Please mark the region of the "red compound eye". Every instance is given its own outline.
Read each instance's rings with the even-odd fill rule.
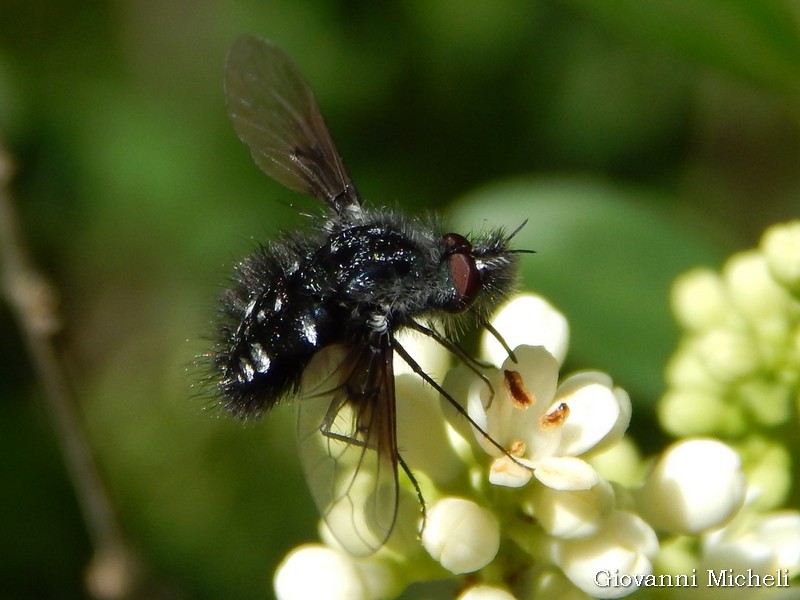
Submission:
[[[475,300],[481,288],[481,280],[479,271],[471,254],[472,247],[468,240],[459,234],[450,233],[443,236],[447,252],[447,259],[454,285],[456,295],[453,305],[447,308],[452,312],[460,312],[468,308]]]

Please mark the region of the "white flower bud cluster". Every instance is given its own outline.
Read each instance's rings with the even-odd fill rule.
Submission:
[[[667,368],[668,390],[660,404],[660,419],[666,429],[677,436],[708,435],[740,438],[754,432],[764,433],[790,421],[797,408],[795,403],[800,387],[800,221],[767,229],[759,248],[734,255],[724,266],[721,274],[705,268],[688,272],[676,281],[673,291],[673,307],[678,320],[685,332],[679,348]]]
[[[513,340],[513,357],[484,339],[485,359],[500,366],[485,368],[460,364],[441,376],[442,359],[435,351],[412,349],[410,354],[425,356],[426,367],[461,408],[435,401],[436,394],[414,374],[402,373],[397,376],[397,426],[400,449],[426,500],[427,516],[420,536],[414,535],[421,520],[412,485],[402,481],[401,503],[394,532],[382,549],[368,558],[355,558],[336,548],[336,542],[300,547],[288,555],[276,573],[274,583],[277,599],[313,598],[393,599],[412,583],[459,576],[458,600],[503,600],[545,598],[616,598],[626,596],[666,574],[716,567],[732,557],[751,557],[753,570],[783,569],[792,574],[800,572],[800,513],[787,512],[755,517],[739,453],[709,436],[684,439],[669,447],[647,467],[632,442],[624,436],[631,419],[631,399],[605,374],[588,370],[559,380],[559,370],[569,344],[566,319],[540,297],[525,296],[512,300],[491,322],[506,340]],[[746,340],[749,331],[722,309],[732,304],[726,281],[704,275],[695,280],[705,297],[681,319],[696,332],[715,322],[715,333],[694,345],[694,356],[702,356],[703,367],[688,365],[681,378],[715,385],[693,387],[700,396],[762,369],[763,352],[752,352]],[[750,296],[748,314],[758,312],[759,300]],[[790,302],[789,296],[776,293],[769,302]],[[407,349],[428,339],[402,340]],[[725,357],[716,356],[715,343],[727,348]],[[674,598],[684,598],[684,589],[674,589]],[[784,264],[781,272],[789,279],[793,273]]]
[[[759,496],[757,503],[763,510],[780,506],[787,496],[791,485],[787,432],[798,425],[798,398],[800,394],[800,221],[770,227],[763,236],[759,248],[736,254],[728,260],[720,274],[705,268],[688,272],[676,281],[673,291],[673,308],[685,334],[667,369],[668,388],[659,404],[659,417],[664,429],[677,436],[714,436],[733,441],[744,460],[744,470]]]
[[[774,510],[784,503],[791,489],[791,448],[795,448],[800,392],[800,220],[767,228],[757,249],[735,254],[718,273],[708,269],[694,269],[676,280],[673,291],[673,309],[684,332],[679,348],[666,368],[668,389],[659,403],[659,419],[666,430],[678,436],[714,436],[732,441],[738,453],[714,440],[698,439],[676,445],[665,453],[642,488],[634,493],[642,514],[658,528],[679,535],[699,535],[702,546],[698,557],[681,542],[666,542],[670,550],[662,553],[659,567],[668,570],[691,559],[699,571],[730,569],[734,572],[781,573],[790,579],[800,573],[800,512]],[[717,490],[712,501],[689,491],[703,484]],[[726,597],[759,597],[754,589],[738,590],[745,596],[735,595],[728,587]],[[670,481],[681,477],[683,493],[676,494]],[[732,510],[737,502],[743,505],[732,520],[722,515]],[[745,477],[729,476],[739,470]],[[797,590],[789,591],[787,597],[797,596]],[[712,590],[702,597],[716,597]]]

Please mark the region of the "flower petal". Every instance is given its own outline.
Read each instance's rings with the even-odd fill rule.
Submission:
[[[489,391],[485,383],[471,370],[465,364],[460,364],[447,373],[442,384],[443,389],[463,408],[474,422],[486,432],[488,427],[488,421],[484,405],[489,395]],[[452,427],[464,440],[477,440],[473,429],[462,413],[457,410],[447,398],[441,397],[441,404],[443,412]],[[499,375],[496,369],[486,370],[486,377],[497,382]],[[482,446],[487,453],[491,453],[490,449]],[[494,449],[495,454],[500,452]]]
[[[524,486],[529,482],[533,475],[532,469],[526,469],[518,463],[514,462],[507,456],[503,455],[493,461],[489,473],[489,481],[494,485],[516,488]],[[518,459],[520,463],[528,464],[528,460]]]
[[[559,363],[549,350],[542,346],[520,345],[513,350],[518,361],[514,362],[509,356],[502,364],[501,371],[506,371],[517,374],[525,389],[534,401],[527,410],[534,409],[537,415],[541,415],[550,404],[556,393],[558,386]],[[501,392],[508,394],[508,388],[505,384]]]
[[[525,457],[551,456],[556,450],[561,434],[554,430],[542,431],[540,427],[540,418],[551,405],[558,385],[558,362],[548,350],[541,346],[518,346],[514,351],[518,362],[514,363],[509,357],[502,366],[503,373],[507,371],[515,377],[524,388],[531,401],[527,408],[521,409],[518,401],[510,397],[506,375],[502,381],[502,392],[487,411],[507,412],[502,441],[506,447],[518,441],[524,442],[526,446]],[[499,402],[500,406],[493,406]]]
[[[612,432],[619,433],[619,438],[627,428],[630,418],[630,402],[626,393],[617,394],[611,387],[610,378],[605,374],[594,372],[586,372],[570,376],[560,385],[557,393],[555,403],[566,402],[570,411],[569,416],[561,429],[561,440],[558,451],[561,455],[577,456],[592,450]]]
[[[579,458],[569,457],[548,457],[535,461],[534,476],[542,483],[548,487],[558,490],[586,490],[597,484],[600,480],[599,475],[589,464]]]

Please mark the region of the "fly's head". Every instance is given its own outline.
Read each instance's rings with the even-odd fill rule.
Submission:
[[[477,237],[473,243],[461,234],[447,233],[442,238],[445,249],[443,260],[443,266],[451,282],[450,296],[444,302],[443,308],[452,315],[468,311],[476,313],[480,320],[506,296],[512,291],[516,278],[516,254],[524,251],[510,248],[510,241],[519,229],[508,235],[498,228]]]

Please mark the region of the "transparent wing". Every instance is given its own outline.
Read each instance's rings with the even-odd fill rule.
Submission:
[[[250,149],[255,162],[269,176],[293,190],[315,196],[329,205],[340,215],[346,210],[358,212],[360,206],[358,195],[346,171],[323,120],[311,90],[297,67],[277,46],[265,40],[252,36],[242,36],[235,41],[228,55],[225,70],[225,89],[227,108],[238,136]]]
[[[341,545],[353,555],[362,556],[373,553],[385,543],[394,526],[398,505],[397,453],[395,431],[395,404],[391,346],[387,335],[378,348],[367,345],[354,347],[334,346],[319,351],[307,369],[303,382],[303,396],[298,402],[298,441],[302,466],[314,500],[328,528]]]

